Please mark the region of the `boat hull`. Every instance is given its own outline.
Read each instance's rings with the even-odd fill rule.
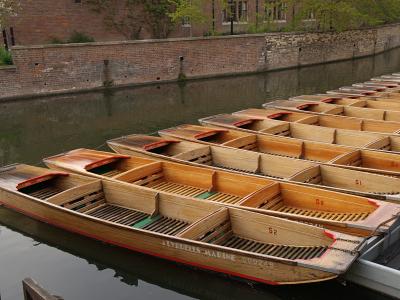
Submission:
[[[162,235],[143,232],[136,232],[126,226],[119,225],[89,217],[85,217],[62,208],[55,207],[23,197],[3,189],[0,193],[0,204],[8,208],[35,219],[77,234],[123,248],[202,269],[208,270],[270,285],[308,283],[329,280],[338,276],[324,271],[306,268],[291,262],[286,263],[270,260],[263,260],[248,255],[233,253],[228,250],[220,251],[206,245]]]

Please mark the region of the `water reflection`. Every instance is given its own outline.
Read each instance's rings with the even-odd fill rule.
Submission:
[[[373,76],[400,70],[400,48],[379,56],[325,65],[244,76],[194,81],[182,85],[174,84],[167,84],[115,90],[0,103],[0,164],[12,163],[16,161],[34,163],[39,161],[44,156],[79,147],[96,147],[104,143],[106,139],[133,132],[146,133],[185,122],[195,122],[198,118],[218,113],[229,112],[249,107],[258,107],[268,99],[285,98],[299,94],[321,92],[359,81],[367,80]]]
[[[353,61],[259,74],[206,80],[191,81],[184,84],[169,84],[77,94],[0,103],[0,165],[18,162],[37,164],[44,157],[78,147],[103,148],[106,139],[131,133],[147,133],[182,123],[196,122],[198,118],[224,112],[230,112],[250,107],[258,107],[268,99],[285,98],[298,94],[322,92],[355,82],[367,80],[373,76],[400,70],[400,48],[378,56]],[[0,278],[1,300],[21,299],[20,281],[25,277],[30,276],[68,299],[174,299],[183,298],[220,299],[335,299],[352,297],[370,299],[377,299],[378,295],[353,286],[345,287],[336,282],[294,287],[269,287],[261,285],[252,286],[239,282],[229,280],[211,273],[196,271],[154,258],[111,247],[73,235],[34,221],[5,209],[0,209]]]

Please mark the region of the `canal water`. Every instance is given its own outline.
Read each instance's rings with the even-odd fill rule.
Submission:
[[[160,129],[183,123],[195,123],[198,118],[225,112],[231,112],[250,107],[259,107],[262,103],[276,99],[284,99],[295,95],[321,92],[368,79],[375,76],[400,70],[400,48],[377,56],[350,61],[251,75],[192,81],[181,84],[164,84],[97,92],[48,97],[0,103],[0,165],[18,162],[40,165],[41,158],[79,147],[105,149],[104,140],[132,133],[151,133]],[[386,299],[366,289],[350,284],[346,285],[337,281],[301,286],[273,287],[234,280],[208,272],[196,270],[151,257],[123,250],[62,231],[18,214],[0,207],[0,300],[22,299],[21,280],[31,276],[52,292],[69,299],[224,299],[346,299],[351,297],[358,299]]]

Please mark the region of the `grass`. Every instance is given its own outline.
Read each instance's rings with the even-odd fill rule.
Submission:
[[[13,63],[11,53],[4,48],[0,48],[0,65],[12,65]]]

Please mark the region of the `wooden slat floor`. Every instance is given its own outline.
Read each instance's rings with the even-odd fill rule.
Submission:
[[[278,244],[265,243],[241,237],[232,232],[230,222],[225,222],[203,236],[199,238],[200,241],[208,243],[249,252],[289,259],[310,259],[320,257],[328,248],[323,246],[306,247],[302,247]]]
[[[150,215],[133,209],[128,208],[115,205],[106,204],[87,212],[88,215],[105,220],[128,226],[133,226],[143,220],[150,217]],[[141,228],[142,229],[165,234],[171,235],[175,235],[187,227],[189,223],[184,221],[171,218],[165,216],[161,216],[152,222]]]

